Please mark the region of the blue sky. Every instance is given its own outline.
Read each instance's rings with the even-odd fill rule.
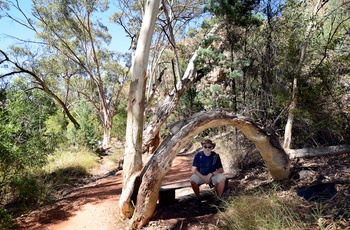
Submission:
[[[34,34],[28,29],[23,26],[16,24],[18,23],[12,22],[10,19],[2,17],[4,18],[0,18],[0,49],[6,51],[9,46],[14,44],[17,41],[7,36],[8,35],[19,38],[25,40],[34,38]],[[98,16],[102,19],[103,23],[107,26],[110,34],[111,34],[112,38],[111,44],[109,46],[110,50],[118,51],[123,53],[125,52],[129,52],[130,42],[130,38],[125,36],[127,35],[123,29],[123,28],[118,25],[108,22],[108,17],[112,15],[116,10],[111,3],[108,11]],[[30,12],[32,1],[28,0],[20,0],[20,5],[24,12],[30,14]],[[18,17],[21,15],[15,11],[10,11],[11,15]]]

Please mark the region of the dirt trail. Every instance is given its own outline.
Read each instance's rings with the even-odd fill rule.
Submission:
[[[51,204],[41,207],[37,210],[18,218],[19,226],[15,229],[57,230],[62,229],[67,230],[94,230],[125,229],[130,221],[121,219],[118,204],[122,188],[122,182],[120,173],[90,183],[83,187],[77,188],[62,199]],[[349,213],[350,201],[349,197],[350,191],[349,179],[350,171],[350,155],[302,159],[294,163],[294,170],[299,173],[299,178],[278,183],[280,187],[279,196],[298,201],[303,212],[308,213],[310,208],[313,204],[298,196],[295,191],[296,187],[313,184],[321,179],[325,183],[334,182],[338,191],[338,195],[330,200],[322,211],[324,215],[323,219],[325,228],[337,225],[341,229],[349,229],[350,223]],[[149,224],[143,230],[185,229],[190,230],[218,230],[220,225],[223,221],[220,208],[215,203],[215,198],[208,186],[208,193],[202,193],[202,203],[200,207],[193,206],[194,196],[190,187],[176,191],[178,202],[167,206],[159,206]],[[263,164],[257,164],[229,181],[226,193],[233,197],[244,193],[251,189],[272,189],[275,184]],[[175,158],[172,167],[165,179],[165,182],[183,181],[189,178],[193,154],[179,155]],[[312,228],[307,229],[318,229],[320,223],[316,221]]]
[[[122,182],[121,173],[116,174],[96,181],[75,190],[62,199],[51,204],[41,207],[37,210],[18,218],[19,226],[15,229],[38,229],[57,230],[61,229],[78,230],[82,229],[87,230],[95,230],[124,229],[128,221],[123,221],[119,215],[119,210],[118,203],[122,188]],[[179,155],[176,158],[171,169],[166,177],[165,182],[180,181],[189,178],[190,174],[190,168],[192,160],[192,155]]]

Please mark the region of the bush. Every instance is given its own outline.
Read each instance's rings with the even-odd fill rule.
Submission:
[[[14,189],[18,203],[20,203],[22,207],[23,206],[30,206],[33,204],[39,203],[41,199],[42,194],[42,190],[40,187],[40,183],[37,177],[32,174],[28,173],[27,174],[18,176],[11,186]]]
[[[13,222],[12,217],[4,208],[0,207],[0,229],[11,229],[9,228],[13,227],[14,223]]]
[[[46,162],[46,156],[55,150],[57,142],[55,136],[47,135],[46,132],[45,120],[52,115],[55,114],[57,109],[53,100],[41,91],[31,90],[27,90],[27,83],[16,79],[6,91],[6,101],[0,109],[0,182],[1,186],[0,191],[0,198],[3,204],[19,199],[25,202],[31,200],[36,201],[40,194],[36,194],[38,189],[37,174],[33,172],[39,170]]]
[[[125,140],[126,131],[127,117],[127,112],[124,110],[118,110],[117,114],[113,117],[113,122],[112,135],[116,137],[121,140]]]
[[[92,149],[96,149],[98,145],[98,142],[101,137],[103,132],[101,128],[101,124],[100,124],[92,106],[82,99],[75,110],[76,114],[75,117],[79,118],[78,123],[80,124],[80,128],[78,129],[71,123],[68,124],[67,131],[67,138],[69,141],[68,145],[83,146],[88,147]]]

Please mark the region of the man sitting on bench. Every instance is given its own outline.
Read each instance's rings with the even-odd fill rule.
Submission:
[[[198,205],[201,203],[200,195],[199,186],[203,184],[208,184],[212,188],[215,186],[216,193],[220,199],[222,195],[225,187],[226,178],[223,174],[224,170],[221,161],[220,156],[212,150],[215,148],[215,144],[210,140],[206,140],[201,143],[204,150],[197,153],[194,158],[191,170],[193,174],[190,178],[191,186],[196,196],[195,204]]]

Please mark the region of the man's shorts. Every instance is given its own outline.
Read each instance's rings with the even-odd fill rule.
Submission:
[[[226,179],[226,178],[223,174],[219,173],[221,174],[214,175],[212,178],[212,181],[214,185],[218,184],[219,183],[224,179]],[[200,185],[204,184],[204,180],[195,174],[194,174],[190,177],[190,181],[192,181],[199,185]]]

